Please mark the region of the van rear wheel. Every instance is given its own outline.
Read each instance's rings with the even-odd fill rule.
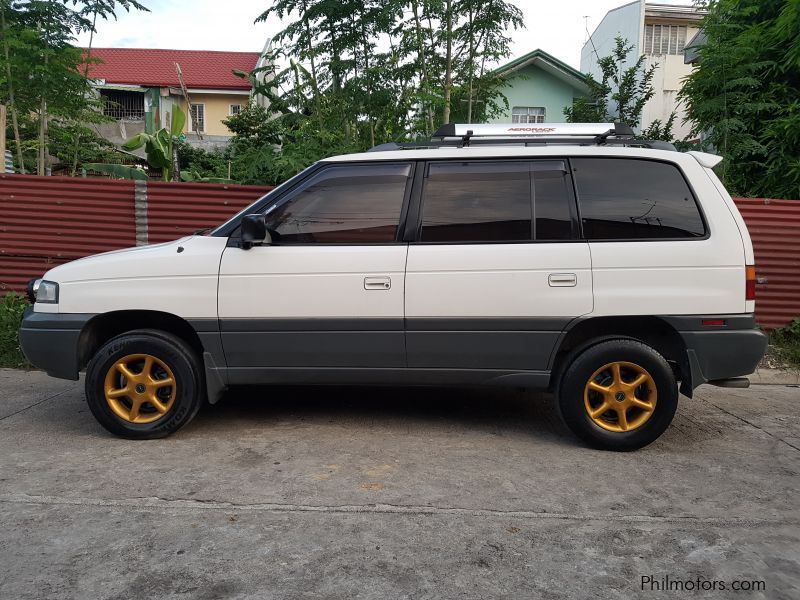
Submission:
[[[100,424],[110,432],[122,437],[133,439],[152,439],[167,436],[185,425],[197,414],[203,400],[203,377],[200,364],[193,350],[181,339],[171,334],[156,330],[137,330],[117,336],[102,346],[89,363],[86,376],[86,398],[90,409]]]
[[[655,441],[669,426],[677,408],[678,398],[677,381],[667,361],[653,348],[635,340],[621,339],[602,342],[587,349],[575,357],[565,370],[557,390],[559,411],[565,423],[572,432],[589,445],[602,449],[623,451],[641,448]]]

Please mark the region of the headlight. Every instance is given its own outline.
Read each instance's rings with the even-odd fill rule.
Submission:
[[[46,280],[37,279],[28,283],[28,297],[31,302],[46,303],[54,304],[58,303],[59,289],[58,283]]]

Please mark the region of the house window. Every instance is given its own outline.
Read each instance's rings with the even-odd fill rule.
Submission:
[[[523,124],[530,123],[544,123],[545,121],[546,112],[544,107],[513,107],[512,112],[512,123],[519,123]]]
[[[242,108],[241,104],[230,104],[229,107],[229,115],[232,116],[240,115]]]
[[[645,34],[644,53],[650,55],[679,55],[683,53],[686,42],[687,32],[687,26],[653,24],[645,25]]]
[[[205,104],[196,104],[192,103],[190,109],[190,131],[197,132],[205,132]]]
[[[145,112],[144,93],[124,90],[104,89],[99,90],[100,97],[103,101],[103,114],[114,119],[121,119],[139,121],[144,119]]]

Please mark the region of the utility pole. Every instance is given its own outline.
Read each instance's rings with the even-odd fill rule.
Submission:
[[[187,105],[187,112],[190,125],[192,122],[192,116],[191,103],[187,88],[184,81],[181,68],[178,62],[174,63],[182,93]],[[172,140],[172,154],[171,158],[172,166],[172,175],[173,181],[177,182],[181,181],[180,170],[180,166],[177,147],[176,140]],[[202,135],[198,129],[197,133],[202,141]]]
[[[189,96],[188,91],[183,78],[182,71],[180,65],[176,61],[175,66],[181,90],[187,104],[187,110],[190,123],[192,122],[191,103]],[[198,129],[196,132],[200,140],[203,140],[202,134]]]
[[[173,139],[172,148],[172,154],[171,158],[172,166],[172,180],[175,182],[181,182],[180,171],[180,164],[178,154],[178,146]]]

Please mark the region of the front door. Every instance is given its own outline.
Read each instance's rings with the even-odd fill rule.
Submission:
[[[547,371],[551,353],[564,326],[575,317],[593,311],[591,258],[588,243],[579,241],[575,206],[567,160],[467,161],[430,162],[424,177],[417,242],[410,244],[406,278],[407,351],[409,367],[424,368],[515,370]]]
[[[405,366],[403,319],[404,277],[408,245],[398,241],[398,229],[411,178],[412,165],[407,163],[378,164],[328,165],[265,209],[273,243],[246,250],[230,245],[223,254],[220,267],[218,311],[223,345],[231,382],[265,381],[265,369],[275,370],[276,380],[281,380],[280,371],[296,369],[393,368]]]

